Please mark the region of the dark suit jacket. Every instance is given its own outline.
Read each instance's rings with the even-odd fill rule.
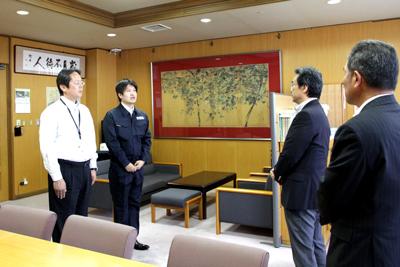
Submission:
[[[336,134],[329,167],[327,168],[324,181],[321,185],[319,193],[319,204],[322,224],[332,223],[331,242],[328,255],[328,266],[399,266],[400,258],[400,136],[400,107],[393,96],[384,96],[376,99],[366,105],[360,113],[339,128]]]
[[[123,183],[129,183],[132,178],[132,173],[126,172],[125,167],[130,163],[134,163],[138,160],[143,160],[148,163],[151,159],[150,153],[151,141],[151,134],[149,128],[149,121],[147,115],[135,107],[135,109],[132,116],[121,104],[106,114],[102,124],[103,131],[103,135],[111,156],[111,160],[109,177],[110,181],[117,178],[115,176]]]
[[[316,193],[319,187],[320,182],[326,168],[329,145],[330,129],[328,120],[320,104],[316,99],[307,104],[295,117],[286,136],[284,146],[277,163],[274,168],[274,174],[282,185],[281,201],[283,206],[288,209],[296,210],[317,209],[316,200]]]

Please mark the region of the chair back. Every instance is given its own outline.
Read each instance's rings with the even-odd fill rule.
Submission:
[[[86,249],[124,258],[131,259],[137,234],[137,230],[133,227],[112,222],[93,218],[76,215],[70,215],[66,221],[63,230],[60,243]]]
[[[173,240],[170,249],[167,267],[200,267],[204,266],[223,267],[263,267],[268,266],[269,254],[267,251],[257,248],[224,242],[216,240],[186,235],[177,235]]]
[[[52,233],[56,222],[57,216],[54,212],[46,210],[27,207],[22,206],[8,205],[0,205],[0,229],[16,233],[30,236],[47,240],[51,240]]]

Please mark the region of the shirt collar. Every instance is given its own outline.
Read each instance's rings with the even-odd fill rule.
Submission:
[[[353,117],[358,115],[364,108],[367,104],[380,97],[387,96],[387,95],[391,95],[394,93],[384,93],[386,94],[382,94],[374,96],[368,99],[359,107],[355,110]]]
[[[311,97],[307,99],[301,103],[295,106],[294,108],[296,112],[296,114],[298,113],[310,102],[317,99],[318,98],[313,97]]]
[[[80,103],[79,102],[79,101],[74,102],[70,100],[64,96],[62,96],[60,97],[67,106],[68,108],[72,109],[76,109],[78,108]]]
[[[135,109],[133,105],[133,108],[131,108],[122,102],[121,101],[121,105],[130,113],[131,117]]]

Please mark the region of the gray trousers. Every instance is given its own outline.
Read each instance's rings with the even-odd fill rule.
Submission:
[[[296,267],[322,267],[326,266],[326,252],[321,230],[321,226],[319,222],[319,212],[316,210],[293,210],[285,209],[285,216],[290,238],[294,262]]]

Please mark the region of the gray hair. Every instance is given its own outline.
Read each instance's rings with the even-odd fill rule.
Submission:
[[[395,90],[397,83],[397,78],[399,69],[397,56],[394,47],[384,42],[376,40],[365,40],[358,43],[353,47],[348,59],[347,68],[350,71],[358,71],[364,78],[368,86],[381,89],[386,89]]]

